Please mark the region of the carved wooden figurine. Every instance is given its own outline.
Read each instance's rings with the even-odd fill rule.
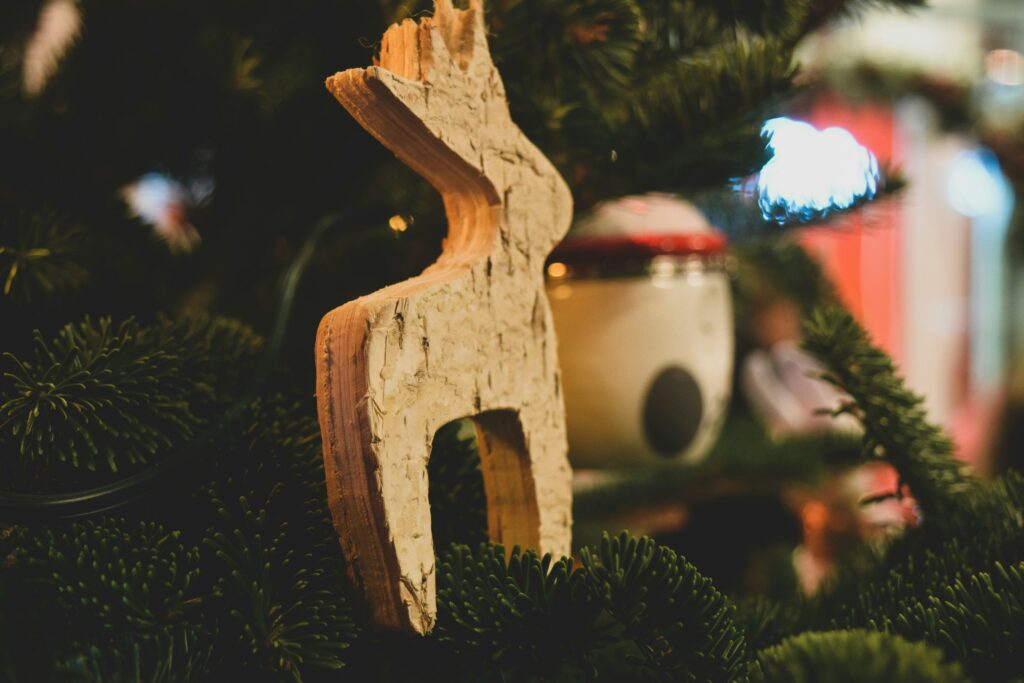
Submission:
[[[454,10],[449,0],[436,0],[434,17],[393,25],[386,31],[375,67],[343,71],[326,80],[328,88],[362,126],[441,192],[450,226],[440,259],[418,276],[343,305],[323,317],[316,340],[317,393],[330,507],[355,583],[365,596],[377,624],[424,633],[432,628],[436,614],[434,553],[428,499],[427,463],[435,430],[453,419],[472,416],[477,430],[488,509],[491,540],[565,555],[570,549],[571,474],[566,457],[565,421],[552,319],[542,285],[545,256],[569,229],[572,196],[555,168],[511,121],[501,80],[488,52],[480,0],[471,0],[469,10]]]

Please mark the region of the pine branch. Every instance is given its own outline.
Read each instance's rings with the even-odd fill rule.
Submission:
[[[557,672],[587,670],[588,648],[602,639],[591,629],[599,608],[590,603],[582,572],[572,573],[572,559],[553,560],[550,555],[540,558],[532,551],[521,552],[516,546],[506,559],[502,546],[481,544],[475,551],[464,545],[452,546],[440,556],[439,564],[437,637],[454,649],[457,654],[480,666],[498,667],[490,674],[493,678],[508,675],[529,680],[544,670],[557,679]]]
[[[259,501],[259,510],[245,496],[231,502],[214,499],[221,516],[220,526],[207,543],[225,570],[217,586],[221,608],[226,611],[225,630],[235,635],[241,650],[241,660],[234,663],[237,668],[244,661],[254,668],[292,674],[295,680],[301,680],[301,670],[342,668],[344,664],[342,656],[356,633],[343,597],[338,592],[345,584],[343,574],[320,557],[323,548],[296,549],[288,537],[290,525],[286,521],[272,518],[266,508],[273,500]]]
[[[623,627],[621,636],[635,642],[641,654],[641,668],[656,676],[675,680],[714,681],[733,681],[742,677],[746,655],[744,639],[732,621],[732,608],[708,578],[702,576],[695,567],[670,549],[647,538],[634,539],[623,533],[613,539],[606,535],[598,548],[583,548],[581,555],[589,585],[608,614]]]
[[[737,299],[741,302],[752,302],[756,304],[780,295],[795,303],[803,315],[808,316],[817,308],[834,304],[839,300],[833,285],[824,273],[821,264],[813,258],[796,242],[783,236],[755,240],[739,246],[734,250],[738,262],[736,283]]]
[[[491,47],[503,71],[514,119],[576,185],[577,194],[585,204],[595,197],[641,190],[704,186],[745,174],[765,161],[765,146],[759,132],[767,107],[790,90],[792,78],[791,44],[779,34],[740,35],[733,24],[721,21],[714,8],[696,2],[668,3],[658,1],[604,0],[568,3],[543,0],[500,3],[490,14],[494,34]]]
[[[24,531],[14,564],[5,572],[14,574],[33,607],[16,641],[46,639],[49,657],[31,657],[33,646],[21,658],[21,664],[30,669],[53,667],[61,678],[104,681],[145,680],[185,680],[204,670],[208,651],[196,642],[207,639],[202,621],[195,618],[208,598],[199,587],[199,549],[183,542],[178,532],[171,532],[158,524],[107,518],[98,521],[72,525],[62,530],[44,529]]]
[[[554,68],[547,83],[536,83],[543,88],[551,86],[558,91],[571,91],[581,84],[606,93],[630,87],[641,39],[641,15],[634,0],[590,0],[586,2],[560,2],[556,0],[535,0],[497,4],[488,14],[493,34],[489,39],[499,67],[512,71],[527,70],[532,74],[540,75],[536,58],[542,54],[546,68]]]
[[[6,375],[13,388],[0,408],[0,429],[5,439],[18,440],[20,456],[46,463],[58,461],[93,470],[103,466],[116,473],[120,466],[145,462],[148,458],[192,436],[201,421],[188,407],[192,388],[190,379],[181,375],[176,356],[145,343],[140,326],[132,320],[116,326],[107,318],[68,326],[49,344],[37,331],[35,360],[27,362],[8,354],[4,356],[9,369]]]
[[[323,473],[318,427],[310,409],[281,397],[267,397],[247,407],[246,414],[217,436],[223,450],[196,464],[205,483],[190,497],[180,490],[154,496],[136,511],[163,521],[141,523],[137,529],[110,518],[60,529],[22,529],[15,536],[15,553],[0,568],[0,594],[4,599],[2,613],[32,611],[33,620],[23,639],[0,643],[0,664],[10,661],[20,680],[49,680],[54,666],[62,677],[74,680],[143,681],[230,680],[238,676],[298,680],[343,666],[342,654],[357,637],[340,547],[323,498]],[[10,539],[0,534],[0,552],[6,552]],[[47,640],[38,635],[50,631],[60,635]]]
[[[845,567],[812,606],[812,623],[834,627],[863,627],[894,632],[910,639],[923,639],[943,649],[952,658],[963,662],[968,672],[982,680],[1010,680],[1021,675],[1017,646],[1024,624],[1024,602],[1020,601],[1024,568],[1024,475],[1013,472],[988,485],[962,472],[952,455],[952,444],[940,430],[926,421],[920,398],[907,390],[896,375],[891,359],[868,342],[867,335],[847,311],[834,307],[815,312],[807,328],[806,347],[829,365],[829,379],[852,397],[852,401],[839,409],[857,415],[865,427],[864,445],[866,457],[884,459],[895,467],[921,507],[925,520],[875,557]]]
[[[84,231],[48,210],[43,209],[35,212],[22,211],[6,212],[0,216],[0,290],[3,296],[24,304],[43,297],[52,297],[84,285],[89,279],[89,272],[83,265],[86,242]]]
[[[714,11],[720,22],[726,25],[738,27],[764,35],[794,35],[806,20],[811,10],[812,0],[706,0],[702,3]]]
[[[91,645],[86,649],[64,660],[57,662],[56,678],[63,681],[78,681],[82,683],[196,683],[209,680],[208,673],[210,650],[204,644],[204,638],[187,629],[177,634],[129,635],[102,646]]]
[[[789,638],[778,645],[761,651],[751,677],[752,683],[915,683],[927,681],[931,683],[970,683],[959,664],[945,662],[941,651],[923,643],[911,642],[900,637],[860,630],[845,631],[810,632]]]
[[[435,436],[428,466],[431,524],[435,548],[445,548],[454,543],[477,545],[487,540],[487,507],[478,450],[472,426],[458,420],[442,427]]]
[[[746,655],[743,638],[732,622],[731,607],[710,581],[672,551],[646,538],[635,539],[623,534],[615,538],[605,537],[600,546],[582,551],[583,566],[573,572],[572,561],[513,550],[507,561],[502,547],[483,544],[475,552],[464,546],[453,546],[440,558],[438,637],[475,666],[497,666],[491,676],[518,679],[572,680],[578,679],[623,680],[647,679],[732,681],[742,676]]]
[[[164,319],[148,328],[131,319],[116,325],[108,318],[68,325],[49,343],[36,331],[34,359],[26,360],[5,353],[9,389],[0,399],[0,441],[17,442],[19,455],[42,465],[58,462],[91,470],[106,469],[111,472],[145,462],[192,437],[196,431],[231,394],[262,343],[248,327],[227,320],[199,315],[175,321]]]
[[[761,128],[773,105],[789,93],[794,73],[791,48],[776,38],[753,37],[719,43],[642,70],[628,98],[617,101],[609,115],[613,123],[610,135],[618,152],[616,161],[599,169],[612,175],[605,181],[623,183],[613,177],[625,175],[634,185],[630,190],[669,189],[707,187],[752,173],[769,159]]]
[[[245,430],[230,440],[239,451],[223,455],[214,466],[214,481],[198,498],[201,513],[213,512],[216,521],[205,542],[217,560],[210,569],[216,574],[217,610],[225,615],[218,658],[228,675],[243,670],[260,670],[299,680],[315,671],[344,667],[343,655],[360,631],[354,623],[340,548],[323,496],[323,473],[318,426],[308,410],[278,396],[255,404]]]
[[[927,421],[922,398],[906,389],[889,357],[871,344],[865,331],[845,309],[836,306],[818,310],[807,322],[805,348],[825,363],[829,370],[824,378],[849,395],[853,402],[836,409],[842,412],[851,412],[860,419],[865,429],[864,452],[866,457],[885,460],[895,467],[903,483],[908,486],[919,504],[927,523],[941,524],[962,508],[965,496],[977,491],[979,482],[963,472],[960,464],[954,459],[952,442],[941,430]]]
[[[845,17],[857,17],[871,10],[886,8],[890,8],[907,11],[926,6],[928,0],[812,0],[811,8],[802,31],[805,35],[816,30],[831,21]]]
[[[170,532],[158,525],[150,523],[131,524],[124,519],[71,525],[66,531],[42,530],[32,538],[28,554],[30,567],[45,570],[48,582],[53,584],[66,615],[83,620],[81,632],[86,633],[98,628],[102,631],[125,629],[156,630],[179,621],[202,599],[194,594],[192,586],[198,575],[199,552],[196,548],[183,545],[178,532]]]
[[[911,640],[923,640],[942,649],[950,659],[962,662],[972,676],[985,681],[1009,681],[1024,673],[1019,660],[1019,635],[1024,627],[1024,561],[1021,557],[1022,537],[1019,527],[1015,537],[1001,540],[990,537],[950,540],[932,547],[916,548],[907,556],[900,557],[900,548],[888,554],[876,571],[845,576],[823,596],[826,617],[817,621],[832,627],[858,627],[894,633]]]

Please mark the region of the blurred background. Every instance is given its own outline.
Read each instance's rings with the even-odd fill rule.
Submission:
[[[657,533],[730,588],[746,593],[786,594],[795,582],[808,593],[855,548],[916,521],[913,501],[896,497],[873,501],[900,490],[895,474],[886,467],[856,466],[856,428],[814,413],[815,408],[835,406],[837,398],[804,380],[818,370],[813,359],[795,356],[791,344],[800,340],[800,319],[821,295],[819,274],[898,365],[910,388],[922,396],[930,418],[950,433],[962,460],[984,477],[1020,467],[1024,389],[1021,281],[1024,214],[1017,201],[1024,179],[1024,11],[1016,2],[937,0],[916,11],[880,7],[829,25],[806,39],[796,52],[802,67],[797,94],[782,107],[783,122],[765,125],[775,140],[773,161],[736,186],[726,209],[719,193],[691,197],[732,242],[736,347],[732,398],[722,431],[705,461],[670,474],[580,475],[578,537],[618,525]],[[820,131],[832,128],[845,130],[873,156],[887,185],[871,203],[822,218],[820,212],[780,240],[734,210],[737,197],[757,197],[765,219],[791,225],[792,214],[818,204],[835,206],[842,194],[862,192],[866,162],[853,145],[830,153]],[[596,512],[611,509],[608,496],[621,501],[622,520]],[[789,120],[809,123],[818,131],[788,133]],[[689,492],[678,498],[671,492],[679,486]]]
[[[803,56],[817,90],[806,111],[810,120],[823,125],[839,125],[849,130],[882,160],[902,169],[909,188],[888,209],[879,230],[863,224],[832,232],[809,231],[802,239],[824,264],[844,299],[902,368],[911,388],[924,395],[930,415],[951,432],[965,458],[983,469],[1001,466],[995,461],[1010,454],[998,444],[999,424],[1014,403],[1013,379],[1021,351],[1020,216],[1014,197],[1021,186],[1021,134],[1024,111],[1024,14],[1014,2],[955,2],[940,0],[913,16],[884,11],[872,12],[860,22],[837,26],[809,41]]]

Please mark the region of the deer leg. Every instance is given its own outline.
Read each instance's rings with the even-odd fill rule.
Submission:
[[[491,541],[503,544],[508,550],[517,545],[559,555],[568,554],[570,550],[571,488],[571,471],[566,460],[564,427],[529,407],[518,410],[495,410],[482,413],[472,418],[476,427],[488,510],[488,528]],[[538,500],[545,500],[544,506],[538,506]]]
[[[487,503],[488,530],[490,541],[504,545],[508,549],[516,545],[526,548],[540,548],[540,527],[537,494],[529,459],[529,453],[518,412],[511,410],[496,410],[479,414],[472,418],[475,425]]]
[[[365,334],[365,314],[355,302],[329,313],[321,322],[317,344],[318,391],[329,392],[339,400],[318,403],[323,444],[328,500],[353,583],[366,599],[375,624],[427,633],[435,621],[435,564],[430,523],[427,468],[434,426],[423,416],[395,413],[383,415],[377,389],[366,384],[365,345],[352,343],[351,337]],[[361,349],[353,356],[342,356],[342,349]]]

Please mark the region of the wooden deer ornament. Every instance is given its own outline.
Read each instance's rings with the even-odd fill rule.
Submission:
[[[450,229],[439,260],[418,276],[345,304],[323,317],[316,340],[317,394],[330,508],[355,584],[363,592],[377,624],[424,633],[432,628],[436,613],[434,553],[428,499],[427,464],[435,431],[453,419],[470,416],[476,424],[488,510],[489,535],[493,541],[564,555],[570,550],[571,473],[566,456],[565,421],[551,314],[543,287],[543,261],[569,227],[572,207],[570,191],[554,167],[511,121],[501,79],[489,55],[480,0],[471,0],[469,10],[454,10],[449,0],[436,0],[434,16],[391,26],[384,35],[376,66],[340,72],[327,80],[327,87],[362,126],[439,190],[443,198]]]

